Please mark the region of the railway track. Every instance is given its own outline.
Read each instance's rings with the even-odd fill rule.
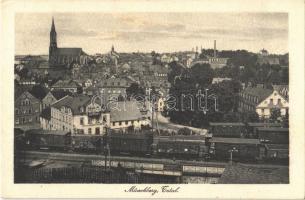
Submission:
[[[22,151],[18,153],[20,156],[23,155],[25,159],[35,160],[43,159],[57,161],[62,161],[75,163],[84,162],[90,162],[93,160],[105,160],[105,155],[88,154],[70,153],[43,151]],[[229,164],[226,162],[219,162],[201,161],[179,160],[175,160],[163,158],[152,158],[138,157],[116,156],[111,156],[110,159],[112,161],[125,161],[151,163],[158,164],[162,164],[170,166],[182,166],[186,165],[191,166],[217,167],[225,167]],[[249,166],[254,166],[258,167],[271,168],[278,167],[276,168],[284,167],[288,167],[284,165],[277,165],[262,163],[256,164],[258,163],[240,163]],[[109,160],[109,158],[106,159]]]

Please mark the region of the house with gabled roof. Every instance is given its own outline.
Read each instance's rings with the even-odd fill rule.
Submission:
[[[289,106],[288,99],[287,99],[281,94],[276,90],[264,88],[262,87],[247,87],[242,91],[240,92],[239,109],[242,112],[249,112],[254,111],[258,114],[260,118],[270,118],[272,109],[279,109],[281,114],[281,116],[285,116],[289,111]]]
[[[110,126],[110,116],[109,111],[102,106],[98,101],[93,101],[89,96],[83,95],[76,95],[74,96],[66,96],[51,105],[50,116],[51,114],[49,125],[50,124],[49,128],[52,130],[56,130],[69,131],[73,134],[89,134],[100,135],[106,133],[106,128]],[[47,119],[47,116],[44,116],[44,119]],[[44,121],[45,125],[49,123],[47,123]]]
[[[15,116],[14,114],[15,121],[15,125],[34,124],[36,123],[39,124],[39,119],[41,104],[40,105],[40,100],[33,95],[33,94],[28,91],[21,91],[15,93]]]

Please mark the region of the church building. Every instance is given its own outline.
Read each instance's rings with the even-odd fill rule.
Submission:
[[[52,24],[50,34],[49,58],[49,64],[51,67],[62,66],[68,66],[72,63],[77,63],[82,65],[86,65],[88,62],[88,56],[84,51],[83,53],[82,48],[58,48],[57,45],[57,34],[55,28],[54,19],[52,19]]]

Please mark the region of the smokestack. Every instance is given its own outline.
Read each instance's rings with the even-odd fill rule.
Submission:
[[[214,58],[216,58],[216,40],[214,40]]]

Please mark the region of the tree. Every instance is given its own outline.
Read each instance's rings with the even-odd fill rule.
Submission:
[[[214,77],[214,72],[212,68],[211,68],[209,64],[195,64],[191,69],[190,74],[191,82],[199,84],[201,88],[205,88],[206,87],[212,83],[213,75]]]
[[[145,93],[144,89],[141,87],[140,87],[138,83],[133,83],[126,89],[127,97],[129,98],[137,96],[143,96],[144,98]]]
[[[279,121],[281,117],[281,113],[279,108],[272,108],[271,110],[271,114],[269,120],[274,123]]]
[[[184,68],[175,61],[172,61],[174,62],[169,63],[169,67],[168,80],[173,86],[174,83],[176,78],[182,74],[184,70]]]

